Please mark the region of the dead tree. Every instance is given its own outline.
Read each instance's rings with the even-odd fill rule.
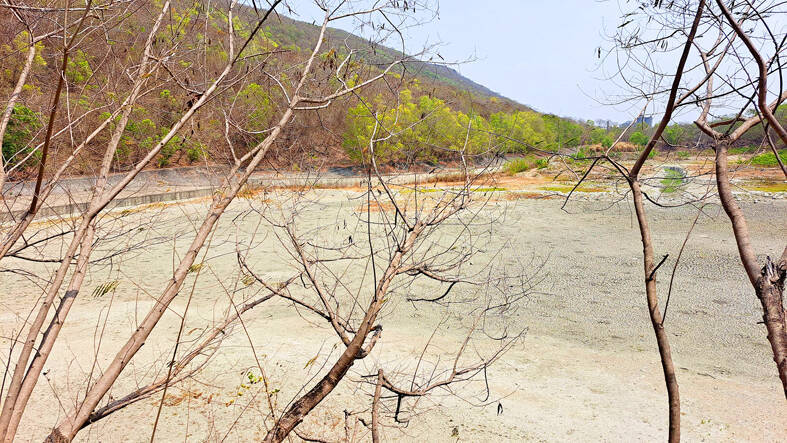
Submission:
[[[93,263],[98,221],[112,203],[128,186],[161,152],[207,103],[243,80],[246,74],[237,67],[251,57],[244,51],[281,1],[277,0],[265,11],[259,11],[254,23],[243,41],[237,42],[234,18],[238,5],[234,2],[221,11],[227,18],[226,41],[228,55],[226,63],[214,76],[206,71],[205,80],[198,90],[176,76],[168,63],[179,48],[179,42],[164,48],[157,45],[157,32],[170,7],[169,1],[164,3],[149,33],[142,58],[131,72],[132,82],[124,101],[108,118],[104,118],[73,150],[64,163],[58,165],[53,178],[44,184],[47,165],[44,155],[40,161],[36,187],[29,209],[4,235],[0,257],[17,256],[20,251],[35,246],[27,241],[25,235],[37,213],[70,163],[106,129],[111,128],[110,140],[104,148],[96,185],[84,211],[64,240],[66,247],[56,259],[57,267],[45,285],[41,304],[31,308],[31,317],[18,347],[12,347],[15,369],[9,369],[10,381],[6,390],[0,420],[0,428],[4,441],[13,440],[33,390],[41,376],[46,361],[58,344],[59,334],[83,286],[85,276]],[[118,351],[114,359],[89,386],[75,407],[54,429],[49,438],[54,441],[70,440],[89,422],[116,410],[118,405],[97,411],[98,405],[151,333],[172,301],[178,296],[186,277],[222,215],[294,117],[298,114],[329,107],[337,99],[357,92],[382,79],[409,59],[407,55],[394,60],[351,85],[343,81],[348,63],[355,55],[352,50],[335,71],[339,87],[328,93],[312,93],[314,78],[313,68],[323,46],[328,26],[337,21],[378,15],[388,21],[395,16],[407,17],[411,6],[391,2],[376,3],[366,10],[342,1],[330,7],[320,2],[316,4],[326,12],[317,39],[305,62],[295,65],[300,71],[293,84],[277,83],[285,99],[275,124],[266,131],[263,139],[244,154],[235,155],[230,170],[219,187],[190,247],[175,269],[171,280],[138,328]],[[163,71],[180,87],[195,94],[163,136],[111,187],[107,179],[115,158],[115,153],[137,98],[150,91],[150,83]],[[162,382],[156,381],[151,387],[128,395],[136,399],[167,385],[178,374],[174,368]],[[101,17],[89,15],[89,7],[75,8],[69,6],[45,11],[65,15],[76,12],[100,22]],[[55,105],[41,146],[46,153],[56,131]],[[288,419],[281,418],[279,429],[291,429]],[[370,314],[372,321],[382,301],[378,299]],[[254,54],[261,66],[268,54]],[[67,121],[61,132],[68,132],[74,123]],[[63,65],[72,45],[66,44]],[[362,346],[366,334],[355,335]],[[392,273],[382,292],[386,292]],[[72,41],[79,32],[70,34]]]
[[[631,94],[626,100],[666,103],[664,116],[641,156],[630,170],[606,156],[601,157],[614,165],[630,184],[643,240],[650,311],[656,331],[664,326],[653,313],[658,313],[658,305],[650,302],[651,287],[655,293],[655,262],[644,212],[643,199],[656,203],[639,189],[637,177],[665,127],[675,115],[699,108],[695,124],[705,135],[705,139],[715,150],[715,172],[718,197],[731,222],[743,266],[762,305],[769,339],[782,382],[786,380],[787,357],[783,297],[786,251],[777,263],[768,258],[764,266],[760,265],[749,240],[745,217],[731,192],[727,154],[729,146],[755,127],[765,127],[763,145],[768,146],[778,159],[780,155],[771,139],[771,131],[786,143],[785,131],[772,112],[786,97],[782,85],[781,54],[784,49],[784,33],[777,34],[771,20],[785,11],[781,2],[688,1],[656,3],[628,12],[613,38],[617,63],[613,77],[622,81]],[[676,71],[663,72],[657,66],[678,47],[684,48]],[[675,441],[679,435],[673,428],[677,396],[677,383],[671,393],[670,440]],[[662,354],[662,361],[669,388],[674,373],[665,362]],[[723,113],[730,108],[739,110],[730,118]],[[771,87],[773,78],[778,79],[778,90]],[[754,111],[744,119],[747,110]],[[779,166],[787,173],[779,159]]]
[[[681,51],[669,87],[664,89],[658,82],[636,81],[624,76],[623,81],[635,91],[637,100],[644,101],[646,108],[653,100],[658,91],[665,96],[664,114],[650,138],[632,165],[628,167],[619,160],[610,155],[626,131],[601,155],[588,157],[584,160],[592,160],[591,164],[568,195],[567,201],[598,164],[608,163],[613,173],[624,180],[632,198],[643,250],[643,274],[647,306],[652,327],[655,335],[668,396],[669,428],[668,441],[673,442],[680,441],[680,424],[681,416],[679,387],[668,336],[664,323],[663,312],[659,304],[656,281],[658,271],[667,259],[668,254],[658,261],[653,243],[653,234],[649,225],[646,208],[646,202],[657,203],[642,190],[643,183],[642,170],[670,122],[677,107],[691,96],[691,92],[681,92],[684,72],[701,25],[705,8],[705,0],[700,0],[693,9],[684,11],[686,18],[678,32]],[[625,31],[620,31],[614,37],[615,46],[624,53],[634,47],[647,46],[639,40],[639,36],[624,35]],[[636,13],[631,13],[624,16],[628,23],[624,23],[619,29],[631,24],[634,20],[627,20]],[[623,76],[623,66],[627,63],[619,58],[618,73]],[[637,59],[631,63],[636,66],[642,66],[648,62]],[[642,112],[634,118],[629,127],[645,112],[644,107]]]
[[[341,383],[348,383],[348,373],[357,362],[374,357],[376,345],[383,340],[386,308],[402,310],[401,304],[432,305],[439,310],[451,306],[465,308],[466,332],[449,362],[440,366],[438,356],[430,359],[434,346],[429,338],[410,370],[378,367],[372,374],[362,374],[362,383],[374,387],[369,425],[373,441],[379,439],[380,401],[395,402],[391,419],[396,423],[406,423],[405,401],[431,395],[438,391],[458,392],[455,386],[483,376],[489,367],[524,336],[525,328],[505,319],[513,316],[530,287],[491,265],[464,275],[478,249],[474,232],[490,214],[484,207],[484,171],[468,171],[457,188],[423,194],[420,185],[396,185],[380,174],[375,161],[375,144],[395,135],[381,127],[379,120],[369,142],[367,189],[360,197],[361,204],[358,211],[350,223],[353,229],[332,228],[298,229],[302,219],[308,217],[310,202],[305,198],[293,201],[279,211],[262,209],[257,211],[272,224],[287,255],[297,266],[304,290],[291,285],[276,294],[297,309],[324,322],[344,348],[341,355],[329,364],[316,383],[297,396],[281,414],[271,411],[272,425],[264,441],[283,441]],[[242,267],[269,291],[277,290],[248,263],[255,255],[252,248],[238,258]],[[349,270],[368,269],[359,282],[351,278]],[[461,288],[470,288],[475,297],[460,296]],[[428,294],[422,294],[418,281],[429,285]],[[326,238],[325,233],[335,229],[343,234]],[[476,403],[492,401],[487,391]],[[475,343],[476,357],[467,355]],[[441,321],[436,328],[435,333],[445,324]]]

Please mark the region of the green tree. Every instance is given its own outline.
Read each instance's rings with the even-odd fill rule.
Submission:
[[[17,103],[13,108],[7,128],[2,141],[2,154],[4,162],[7,166],[12,166],[16,164],[29,154],[32,148],[29,145],[35,132],[42,127],[38,114],[25,106]]]
[[[606,141],[610,146],[612,142],[610,137],[605,129],[598,127],[593,127],[590,132],[590,140],[591,144],[599,144],[604,145]]]
[[[568,119],[561,118],[554,115],[544,115],[542,117],[548,130],[555,134],[555,140],[547,149],[554,150],[561,148],[569,148],[579,146],[582,138],[583,130],[582,126]]]
[[[392,108],[386,108],[381,97],[373,101],[367,100],[348,110],[346,127],[343,144],[350,158],[356,162],[368,161],[370,139],[375,130],[375,116],[378,122],[376,137],[386,139],[375,144],[374,149],[375,158],[378,163],[410,163],[418,161],[437,161],[448,152],[466,149],[467,154],[477,153],[487,149],[494,144],[493,130],[487,120],[476,114],[469,115],[452,109],[442,100],[424,94],[414,101],[411,90],[403,90],[400,94],[399,106]]]
[[[679,145],[683,139],[685,134],[686,130],[682,125],[674,124],[669,126],[664,130],[663,134],[663,138],[671,145]]]
[[[495,133],[499,135],[498,143],[502,152],[525,152],[531,147],[542,149],[548,149],[554,146],[556,140],[555,133],[549,128],[540,114],[532,111],[522,111],[510,114],[501,112],[490,115],[489,122]]]
[[[93,74],[93,72],[90,66],[87,54],[81,50],[76,50],[78,51],[69,58],[66,68],[66,77],[70,83],[78,84],[86,82]]]
[[[263,87],[255,83],[251,83],[238,93],[238,105],[246,114],[246,129],[250,131],[260,131],[266,129],[268,125],[272,111],[272,105],[269,94]]]
[[[649,139],[643,132],[639,131],[634,131],[629,137],[629,141],[634,144],[640,146],[644,146],[648,143]]]

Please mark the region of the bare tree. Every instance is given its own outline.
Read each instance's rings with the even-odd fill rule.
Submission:
[[[355,362],[369,358],[383,334],[384,309],[401,310],[403,303],[435,305],[438,309],[463,307],[467,332],[447,365],[439,365],[439,357],[430,358],[434,345],[427,339],[421,354],[409,371],[382,368],[361,378],[374,388],[370,425],[373,441],[379,438],[381,390],[389,392],[395,402],[392,420],[404,424],[404,401],[410,398],[417,399],[468,381],[480,375],[523,337],[525,330],[505,320],[514,317],[519,303],[530,289],[523,280],[510,278],[500,269],[488,266],[478,270],[461,272],[477,254],[475,230],[486,224],[483,190],[484,173],[468,171],[459,187],[443,192],[424,194],[418,184],[397,186],[378,173],[375,160],[375,144],[394,135],[377,122],[369,143],[367,190],[361,195],[361,211],[350,224],[357,226],[332,239],[325,239],[323,226],[303,232],[298,228],[300,220],[308,215],[303,202],[295,201],[276,214],[265,215],[277,229],[277,235],[288,256],[299,265],[299,277],[306,282],[300,295],[289,287],[276,293],[299,309],[324,320],[344,346],[344,350],[317,383],[293,401],[276,419],[264,440],[281,442],[322,401],[343,381]],[[269,291],[278,291],[249,265],[243,255],[238,255],[241,266]],[[350,270],[369,269],[359,283],[350,278]],[[458,295],[461,286],[473,288],[474,297]],[[477,402],[483,403],[491,399],[487,391]],[[476,357],[467,355],[474,345]],[[421,295],[422,291],[437,294],[432,296]]]
[[[691,50],[695,43],[702,20],[706,1],[700,0],[694,9],[684,12],[688,18],[675,33],[680,34],[681,50],[672,80],[669,88],[664,88],[657,82],[651,82],[658,85],[658,91],[667,96],[664,105],[664,114],[648,141],[631,166],[627,167],[619,160],[613,157],[611,153],[627,131],[622,132],[619,138],[601,155],[584,158],[593,161],[568,195],[567,200],[591,173],[596,166],[602,163],[608,163],[613,173],[624,179],[632,198],[643,249],[644,280],[647,306],[652,327],[655,335],[668,396],[669,426],[668,441],[673,442],[680,441],[680,425],[681,415],[679,387],[668,335],[664,323],[664,315],[659,303],[656,280],[658,270],[666,261],[668,254],[657,262],[651,229],[648,223],[646,200],[655,203],[643,190],[642,170],[672,119],[676,108],[691,95],[687,93],[681,94],[681,84]],[[653,100],[654,92],[648,90],[650,83],[644,81],[637,83],[627,76],[621,74],[622,81],[636,91],[636,98],[645,102],[645,105],[632,121],[627,130],[643,115],[647,107]],[[626,50],[632,46],[632,37],[619,34],[613,40],[619,49]],[[635,66],[642,67],[644,62],[636,60]],[[625,61],[619,62],[622,66],[626,66]],[[633,13],[624,16],[627,20]],[[619,72],[623,73],[623,68],[619,66]]]
[[[724,21],[719,17],[718,28],[730,27],[756,63],[758,74],[754,83],[747,77],[747,83],[727,83],[736,90],[751,90],[751,97],[741,109],[736,119],[740,117],[756,95],[755,115],[745,120],[733,131],[719,132],[711,127],[707,121],[714,99],[713,78],[708,68],[707,94],[704,98],[703,112],[695,123],[713,139],[716,152],[716,180],[720,200],[731,222],[741,261],[763,309],[763,316],[777,369],[787,398],[787,326],[783,298],[785,278],[787,274],[787,245],[776,263],[768,256],[764,266],[760,267],[750,240],[745,216],[738,205],[731,191],[727,159],[728,146],[756,124],[767,123],[785,144],[787,144],[787,132],[773,115],[773,111],[787,96],[783,86],[780,54],[784,49],[785,35],[774,35],[770,19],[782,5],[765,1],[759,4],[729,5],[717,0],[717,5]],[[734,18],[732,10],[753,21],[749,26],[754,26],[753,32],[764,30],[774,48],[767,64],[764,57],[752,41],[752,37],[743,30],[740,19]],[[769,67],[775,63],[778,67],[779,88],[774,93],[768,90]],[[787,179],[787,171],[767,131],[765,137]],[[735,60],[745,71],[747,59],[735,51]],[[773,102],[768,102],[769,93],[775,97]],[[729,76],[723,79],[729,82]]]
[[[210,250],[210,239],[227,208],[246,187],[248,180],[296,116],[316,113],[399,72],[400,76],[418,55],[406,55],[403,31],[421,4],[386,1],[363,5],[355,2],[315,3],[325,14],[311,52],[288,67],[286,51],[258,51],[253,42],[282,0],[275,0],[263,11],[232,3],[212,6],[209,12],[225,18],[223,36],[227,58],[219,68],[203,63],[200,82],[178,70],[177,55],[190,50],[178,28],[187,21],[172,22],[172,4],[166,1],[153,14],[145,15],[140,2],[115,2],[59,7],[3,5],[17,16],[19,22],[30,26],[32,12],[52,18],[53,28],[34,33],[31,25],[25,62],[2,117],[6,127],[36,55],[36,42],[62,34],[62,59],[57,73],[58,85],[52,97],[46,131],[33,142],[41,153],[37,166],[36,185],[26,211],[3,230],[0,259],[9,264],[17,260],[54,264],[51,275],[38,277],[43,294],[8,351],[15,364],[7,366],[0,426],[4,442],[13,440],[47,362],[62,340],[58,340],[91,269],[129,252],[140,253],[140,245],[130,245],[102,256],[98,245],[107,240],[100,233],[111,206],[184,130],[199,131],[193,120],[200,111],[247,83],[251,73],[267,76],[279,92],[278,114],[269,128],[250,132],[237,122],[234,99],[225,110],[225,135],[233,158],[203,218],[196,222],[193,241],[174,267],[172,277],[142,321],[108,363],[99,365],[96,356],[83,393],[47,438],[51,441],[69,441],[84,427],[161,390],[162,403],[168,387],[194,375],[220,347],[226,330],[243,320],[241,315],[273,297],[286,299],[328,321],[346,349],[319,382],[281,411],[269,400],[269,441],[281,441],[344,379],[353,363],[369,355],[382,334],[379,321],[389,299],[417,279],[431,280],[443,294],[437,297],[410,297],[409,304],[449,304],[456,286],[486,287],[481,306],[470,309],[473,320],[451,366],[441,371],[435,365],[425,372],[428,343],[420,364],[406,376],[393,367],[380,372],[378,388],[393,394],[398,408],[392,419],[399,422],[406,399],[420,397],[476,377],[520,339],[524,331],[509,333],[488,325],[487,316],[514,309],[523,292],[504,289],[507,279],[486,277],[474,282],[459,276],[472,253],[468,249],[458,255],[449,248],[435,255],[423,247],[439,237],[440,227],[460,223],[453,244],[468,234],[477,213],[469,210],[480,175],[472,175],[461,152],[466,178],[459,188],[447,191],[434,201],[425,203],[417,186],[409,198],[386,182],[374,163],[367,164],[368,183],[365,226],[368,250],[359,255],[360,242],[334,249],[341,257],[325,257],[326,251],[305,245],[297,228],[297,211],[276,226],[300,271],[287,281],[306,280],[319,303],[306,302],[307,294],[293,292],[288,284],[273,286],[262,278],[255,279],[269,292],[256,299],[233,305],[197,344],[179,356],[185,319],[184,313],[166,374],[99,406],[181,291],[188,275],[198,268],[198,256]],[[91,110],[77,115],[66,73],[69,55],[92,35],[110,35],[119,21],[132,16],[142,21],[147,29],[143,51],[123,69],[124,97],[99,118],[89,118]],[[347,82],[348,73],[357,73],[358,49],[349,48],[335,66],[317,68],[329,26],[340,20],[371,22],[371,17],[388,24],[375,29],[386,38],[395,37],[403,44],[398,57],[368,70],[365,76]],[[177,87],[191,98],[178,110],[167,130],[121,175],[110,182],[109,175],[117,166],[119,148],[140,99],[166,85]],[[83,212],[65,230],[53,234],[33,222],[71,167],[106,134],[96,172],[96,181]],[[367,261],[375,276],[369,297],[340,292],[342,279],[329,272],[334,262]],[[51,158],[58,137],[66,137],[72,146],[67,155]],[[234,143],[238,136],[258,138],[253,145],[240,149]],[[479,352],[471,346],[487,339],[495,345],[489,352]],[[237,14],[254,17],[248,28],[238,30]],[[118,239],[136,229],[127,224],[109,235]],[[370,149],[383,138],[395,136],[381,126],[382,136],[370,140]],[[246,251],[238,257],[244,272],[254,272],[245,263]],[[392,398],[381,394],[373,402],[376,408]],[[114,285],[99,286],[99,293],[113,292]],[[205,13],[204,26],[212,25],[210,15]],[[371,215],[379,208],[392,208],[380,210],[380,221]],[[282,61],[267,65],[279,53]],[[289,73],[286,80],[274,68]],[[382,418],[377,412],[373,421],[378,424]],[[412,381],[404,388],[403,377]],[[207,44],[196,48],[207,52]]]
[[[783,299],[785,253],[777,264],[768,257],[762,269],[751,245],[744,215],[731,192],[727,151],[729,146],[757,126],[766,125],[763,142],[779,159],[779,154],[769,135],[771,130],[785,143],[784,130],[773,112],[785,97],[782,87],[780,55],[784,49],[784,34],[776,34],[772,21],[783,8],[782,2],[708,2],[700,1],[658,2],[640,7],[625,14],[613,37],[614,73],[610,76],[629,91],[632,95],[617,97],[617,103],[658,103],[664,106],[664,114],[647,145],[630,170],[606,155],[596,159],[610,162],[629,182],[643,242],[648,304],[662,357],[662,362],[670,398],[670,442],[679,440],[679,407],[674,368],[669,357],[669,349],[663,329],[664,325],[655,294],[655,272],[665,260],[656,263],[650,233],[645,216],[645,201],[662,206],[641,190],[638,177],[651,152],[661,140],[664,129],[679,115],[684,116],[699,107],[695,125],[706,135],[698,139],[697,144],[715,149],[715,172],[718,197],[731,221],[743,266],[762,305],[769,339],[781,379],[785,381],[785,331]],[[678,47],[683,49],[675,72],[661,70],[664,61],[673,57]],[[779,90],[769,89],[768,79],[778,78]],[[692,204],[710,197],[704,194],[700,199],[677,204]],[[731,118],[724,114],[730,109],[736,110]],[[752,115],[744,119],[745,111],[753,109]],[[769,56],[761,55],[767,49]],[[756,73],[749,72],[754,66]]]

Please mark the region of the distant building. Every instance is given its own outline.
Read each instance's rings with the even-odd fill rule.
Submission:
[[[622,123],[618,126],[623,128],[627,127],[633,123],[633,126],[643,124],[649,127],[652,126],[653,118],[652,116],[640,116],[634,121],[628,121]]]
[[[616,123],[610,120],[600,119],[594,121],[595,126],[597,127],[609,129],[611,127],[617,126],[616,125]]]

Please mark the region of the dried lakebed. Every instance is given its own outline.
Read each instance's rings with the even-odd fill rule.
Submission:
[[[564,213],[559,199],[494,198],[481,213],[493,215],[494,223],[476,226],[486,245],[480,261],[499,260],[501,265],[535,277],[537,283],[512,321],[529,329],[524,342],[507,353],[488,373],[492,398],[502,398],[503,414],[497,415],[497,403],[477,408],[444,393],[422,405],[425,409],[402,431],[387,429],[388,436],[404,440],[467,441],[530,440],[536,441],[663,440],[667,428],[666,395],[645,303],[640,239],[630,205],[591,198],[571,202]],[[772,408],[784,402],[761,320],[760,307],[741,268],[729,223],[718,207],[708,206],[689,242],[677,271],[666,322],[681,385],[685,440],[777,441],[784,436],[787,408]],[[20,440],[40,440],[72,404],[98,353],[99,368],[113,355],[159,293],[194,233],[189,221],[197,222],[208,204],[203,200],[109,213],[102,220],[97,258],[128,247],[129,252],[96,263],[62,333],[61,346],[49,360],[47,378],[38,385],[20,429]],[[245,335],[236,327],[217,355],[196,379],[178,386],[168,395],[157,436],[163,440],[247,440],[265,432],[260,416],[264,396],[254,397],[255,385],[238,397],[245,372],[257,368]],[[234,202],[219,225],[194,295],[185,331],[210,325],[228,305],[226,293],[248,296],[234,286],[239,278],[236,244],[254,244],[247,260],[254,269],[274,281],[292,274],[292,264],[264,220],[249,208],[265,206],[259,199]],[[335,335],[314,317],[306,320],[281,301],[271,301],[245,316],[245,326],[284,406],[326,362],[336,359]],[[375,371],[376,363],[405,365],[418,351],[439,320],[439,311],[431,307],[415,309],[397,300],[382,321],[385,332],[374,354],[353,368],[352,379]],[[189,292],[185,289],[111,393],[118,397],[163,371]],[[312,193],[317,202],[303,212],[302,232],[317,236],[344,235],[344,221],[353,224],[359,213],[358,191],[321,190]],[[659,276],[659,293],[663,305],[675,256],[696,213],[694,208],[660,209],[648,208],[657,254],[671,254]],[[756,252],[779,254],[787,237],[785,199],[743,202]],[[371,399],[344,382],[299,428],[309,435],[337,438],[344,433],[342,411],[367,409]],[[160,393],[84,430],[77,439],[100,442],[113,435],[127,435],[132,440],[148,440]],[[9,273],[0,273],[3,345],[19,329],[30,305],[41,295],[30,282]],[[24,263],[11,259],[4,266],[23,268],[39,276],[47,276],[53,265]],[[116,292],[95,298],[92,289],[109,280],[119,280]],[[461,331],[446,331],[439,340],[448,351],[462,338]],[[140,226],[122,241],[109,235],[115,229]],[[268,196],[275,208],[286,193]],[[102,340],[95,333],[107,322]],[[306,364],[318,354],[317,364]]]

